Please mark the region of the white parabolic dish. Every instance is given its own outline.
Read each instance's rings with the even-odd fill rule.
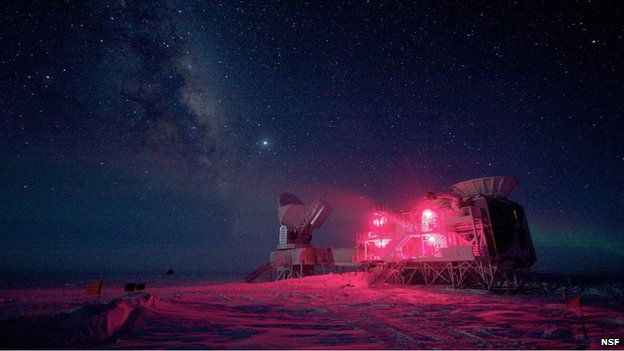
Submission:
[[[463,198],[480,195],[487,195],[505,197],[511,192],[518,183],[518,180],[512,177],[495,176],[493,177],[487,177],[468,180],[454,184],[452,187],[453,192]]]

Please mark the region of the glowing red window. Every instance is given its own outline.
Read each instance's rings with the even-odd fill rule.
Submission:
[[[424,232],[429,232],[439,227],[438,226],[437,214],[433,211],[429,209],[426,209],[422,211],[421,220],[421,230]]]

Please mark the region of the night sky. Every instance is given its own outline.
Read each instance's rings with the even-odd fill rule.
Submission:
[[[554,272],[621,271],[624,266],[624,105],[624,7],[621,2],[551,4],[504,2],[499,4],[359,2],[268,2],[19,1],[3,3],[0,27],[0,139],[0,264],[4,270],[130,270],[175,269],[246,272],[267,261],[269,252],[277,246],[276,199],[282,191],[292,191],[308,203],[320,195],[336,209],[313,240],[317,245],[354,246],[354,233],[364,228],[364,215],[375,202],[399,209],[430,191],[447,192],[452,184],[470,178],[496,175],[515,176],[521,183],[509,196],[525,206],[539,258],[535,270]]]

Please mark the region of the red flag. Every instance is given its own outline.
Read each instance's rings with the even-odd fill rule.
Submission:
[[[587,330],[585,323],[583,313],[583,309],[581,303],[581,299],[580,295],[577,296],[573,298],[572,298],[565,301],[567,306],[572,308],[576,308],[580,309],[580,320],[585,339],[589,338],[588,337]]]
[[[87,287],[87,290],[88,294],[93,295],[97,295],[101,294],[102,289],[102,285],[103,281],[101,280],[97,280],[93,282]]]
[[[581,307],[581,303],[580,296],[576,296],[576,297],[570,299],[566,301],[566,304],[570,307],[577,307],[577,308]]]

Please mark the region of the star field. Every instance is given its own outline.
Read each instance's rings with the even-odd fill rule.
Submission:
[[[617,2],[554,4],[511,2],[502,4],[357,2],[206,2],[69,1],[56,3],[2,4],[1,32],[0,135],[2,139],[2,230],[3,266],[12,269],[150,269],[168,266],[244,271],[266,260],[277,241],[276,198],[283,191],[292,191],[308,201],[324,196],[337,210],[314,240],[320,245],[352,245],[366,210],[375,202],[398,208],[430,191],[446,192],[453,183],[475,177],[504,174],[521,180],[510,196],[526,207],[541,271],[608,271],[622,266],[624,143],[623,7]]]

